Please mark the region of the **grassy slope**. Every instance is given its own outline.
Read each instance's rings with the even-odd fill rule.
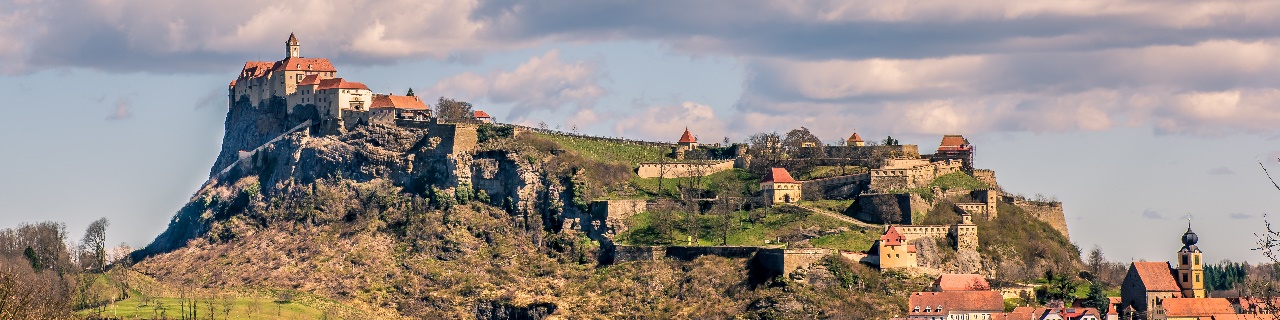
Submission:
[[[733,213],[733,225],[728,237],[728,245],[757,246],[772,245],[774,240],[795,235],[806,230],[829,230],[844,227],[850,231],[818,237],[810,240],[810,244],[816,247],[829,248],[850,251],[861,251],[869,249],[874,239],[879,236],[876,230],[867,230],[857,226],[825,216],[792,211],[782,212],[770,209],[758,209],[752,212],[742,211]],[[655,231],[652,224],[653,213],[646,212],[632,216],[629,230],[618,236],[619,243],[635,245],[651,245],[663,243],[664,236]],[[717,230],[721,217],[713,215],[699,215],[699,236],[696,245],[720,245],[722,241],[721,232]],[[669,243],[679,245],[688,245],[687,241],[692,229],[681,225],[682,220],[677,225]],[[756,221],[752,222],[749,216],[753,213],[757,215]],[[683,219],[683,214],[679,212],[677,219]]]
[[[156,319],[180,317],[183,312],[183,302],[195,301],[197,318],[207,318],[211,313],[218,319],[316,319],[336,316],[339,312],[326,312],[321,309],[349,309],[331,300],[309,294],[289,291],[290,299],[278,301],[274,298],[281,291],[248,289],[242,290],[227,288],[217,290],[195,289],[183,295],[180,290],[164,284],[136,271],[115,269],[110,272],[96,275],[95,282],[90,289],[98,292],[97,296],[115,301],[103,307],[80,310],[76,314],[82,316],[97,314],[106,317],[126,319]],[[121,299],[119,287],[123,283],[127,289],[127,298]],[[192,298],[181,299],[184,295]],[[208,309],[212,304],[213,310]]]
[[[662,179],[662,188],[663,194],[673,197],[677,195],[678,185],[687,185],[696,181],[700,183],[701,187],[714,191],[724,182],[735,180],[740,181],[747,191],[753,193],[759,190],[759,178],[742,169],[733,169],[726,171],[719,172],[700,178],[689,177],[681,178],[672,178]],[[659,178],[645,178],[633,177],[630,183],[632,187],[649,196],[654,196],[658,194]]]
[[[656,162],[672,151],[670,147],[664,147],[637,145],[599,140],[586,139],[567,136],[533,133],[538,137],[550,140],[555,142],[565,149],[575,151],[587,158],[604,162],[620,162],[629,163],[634,167],[643,162]]]

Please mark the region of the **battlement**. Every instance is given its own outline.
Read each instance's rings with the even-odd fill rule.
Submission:
[[[640,163],[637,172],[638,176],[642,178],[658,178],[656,177],[670,178],[704,176],[733,169],[735,166],[735,160],[720,160],[716,161],[696,162],[644,163]]]

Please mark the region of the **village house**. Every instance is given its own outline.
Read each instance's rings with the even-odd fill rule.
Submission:
[[[789,173],[785,168],[771,168],[770,170],[762,180],[760,184],[760,189],[767,202],[769,205],[780,204],[790,204],[801,200],[801,183],[793,179]],[[691,138],[690,143],[697,144]],[[685,137],[689,136],[686,129]]]
[[[889,226],[886,231],[873,246],[877,251],[879,268],[882,270],[897,269],[908,269],[917,267],[917,248],[913,245],[906,244],[908,238],[898,231],[897,227],[893,226]]]
[[[481,110],[477,110],[473,112],[473,116],[478,122],[489,124],[487,123],[492,123],[493,121],[492,117],[486,112]]]
[[[1001,296],[997,291],[982,291],[927,292],[917,292],[910,294],[908,306],[909,314],[908,319],[945,320],[958,319],[990,319],[992,315],[1004,313],[1004,303]]]

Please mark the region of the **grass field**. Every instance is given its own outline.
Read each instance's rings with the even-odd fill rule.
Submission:
[[[718,172],[699,179],[702,188],[706,188],[718,192],[717,188],[724,182],[735,180],[739,181],[748,193],[753,193],[758,191],[759,178],[742,169],[733,169],[726,171]],[[630,183],[632,187],[641,192],[650,196],[655,196],[659,194],[658,186],[659,178],[645,178],[633,177]],[[698,178],[688,177],[685,178],[671,178],[663,179],[662,184],[662,189],[663,195],[670,196],[677,196],[678,185],[687,185]]]
[[[865,167],[855,166],[846,166],[842,167],[838,166],[816,166],[811,169],[806,171],[797,173],[796,179],[801,180],[809,180],[856,174],[865,173],[869,170]]]
[[[672,151],[670,147],[649,146],[607,141],[603,140],[581,138],[569,136],[534,133],[538,137],[550,140],[555,142],[565,149],[574,151],[586,158],[606,162],[618,162],[629,163],[633,168],[642,162],[656,162]]]

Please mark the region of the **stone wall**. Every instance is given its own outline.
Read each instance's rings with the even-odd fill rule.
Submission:
[[[977,179],[987,184],[993,190],[1000,190],[996,180],[996,175],[993,170],[985,169],[973,169],[973,176]]]
[[[440,141],[436,148],[438,153],[447,154],[455,154],[472,151],[478,143],[477,125],[473,124],[455,123],[427,123],[428,136],[433,137],[439,137]]]
[[[855,202],[860,208],[853,217],[866,222],[877,224],[886,224],[885,217],[898,216],[900,220],[892,224],[912,224],[912,213],[918,211],[924,212],[929,209],[927,202],[914,193],[904,193],[902,194],[863,194],[858,196]]]
[[[1070,240],[1063,209],[1061,202],[1042,202],[1020,201],[1015,201],[1013,204],[1021,209],[1028,214],[1037,219],[1045,222],[1057,230],[1065,237]]]
[[[618,234],[625,232],[627,229],[627,221],[634,215],[648,210],[648,202],[645,200],[601,200],[592,202],[589,206],[590,221],[583,222],[583,231],[594,239],[605,238],[611,239]]]
[[[916,165],[906,168],[899,166],[892,166],[888,168],[874,169],[870,172],[871,177],[870,186],[872,190],[882,191],[908,189],[926,186],[939,176],[959,171],[963,168],[963,163],[958,160],[947,160],[945,161],[932,162],[922,165]]]
[[[799,269],[807,269],[825,257],[838,253],[834,250],[822,248],[806,248],[804,249],[761,249],[756,255],[756,259],[755,263],[763,275],[768,277],[776,275],[788,275]]]
[[[920,153],[917,145],[907,144],[908,145],[880,146],[825,146],[823,148],[828,157],[837,158],[866,157],[876,157],[886,155],[890,155],[912,157],[918,157]]]
[[[642,178],[656,178],[660,176],[668,178],[703,176],[733,169],[735,165],[735,160],[719,160],[721,161],[699,162],[683,162],[661,163],[641,163],[637,171],[638,176]]]
[[[633,261],[647,261],[665,258],[678,260],[689,261],[708,255],[729,258],[752,258],[751,271],[754,275],[768,277],[789,274],[798,269],[807,268],[827,256],[837,254],[835,250],[820,248],[792,249],[768,248],[749,246],[630,246],[620,245],[614,247],[613,251],[612,263],[619,263]]]

